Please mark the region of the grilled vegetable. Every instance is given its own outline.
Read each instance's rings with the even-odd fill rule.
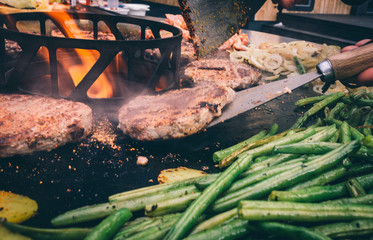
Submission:
[[[309,178],[335,166],[342,161],[347,154],[355,150],[360,146],[356,141],[349,144],[344,145],[308,163],[307,165],[298,167],[279,174],[255,184],[226,195],[226,196],[219,198],[211,208],[215,212],[219,212],[226,211],[235,207],[240,200],[249,199],[258,199],[263,197],[267,194],[276,189],[285,188],[305,180]]]
[[[161,171],[157,178],[159,183],[173,183],[186,180],[187,179],[199,177],[206,175],[206,173],[202,171],[194,169],[192,169],[184,167],[177,167],[179,168],[166,169]]]
[[[293,129],[302,127],[308,119],[308,118],[324,108],[325,107],[335,102],[340,99],[344,96],[344,93],[340,92],[338,92],[334,95],[330,95],[326,98],[316,103],[307,111],[306,111],[302,117],[298,118],[297,122],[291,127]]]
[[[227,148],[217,151],[213,153],[213,159],[215,162],[219,162],[226,157],[230,155],[234,152],[248,144],[255,142],[261,139],[266,136],[267,131],[263,130],[257,134],[244,141]]]
[[[122,225],[132,217],[132,213],[127,209],[126,208],[122,208],[117,211],[106,218],[102,221],[95,227],[92,230],[84,239],[85,240],[109,240],[122,226]]]
[[[306,72],[306,71],[303,65],[297,56],[294,56],[293,59],[297,68],[298,72],[298,73],[303,74],[307,73]]]
[[[3,226],[11,231],[30,237],[31,239],[46,240],[54,239],[69,240],[80,240],[84,238],[92,229],[86,228],[71,228],[49,229],[31,227],[9,222],[6,219],[2,218],[0,222]]]
[[[300,226],[296,226],[282,223],[274,222],[256,222],[251,225],[251,229],[252,228],[259,232],[265,232],[274,236],[283,238],[296,240],[300,239],[305,240],[330,240],[332,239],[328,237],[322,232],[314,231],[308,228]]]
[[[217,178],[217,180],[204,190],[201,195],[194,201],[191,204],[186,210],[177,222],[171,229],[167,234],[165,239],[178,239],[183,237],[192,229],[196,222],[198,218],[214,201],[218,196],[221,193],[228,188],[237,177],[251,164],[253,157],[252,155],[249,155],[240,157],[227,169]]]
[[[31,217],[35,215],[38,209],[38,204],[33,200],[26,196],[24,196],[10,192],[4,191],[0,191],[0,218],[6,218],[8,222],[19,223],[25,221]]]
[[[317,202],[335,199],[349,196],[349,193],[347,189],[346,184],[343,182],[333,185],[321,186],[317,186],[301,189],[290,191],[272,191],[268,198],[269,200],[274,201],[285,201],[308,202]],[[373,174],[368,174],[356,178],[364,188],[368,190],[373,187]]]
[[[3,240],[31,240],[31,238],[24,236],[18,233],[13,233],[15,232],[10,231],[4,227],[0,225],[0,235],[2,239]]]
[[[201,232],[194,234],[191,235],[183,239],[186,240],[196,240],[217,239],[238,239],[238,238],[246,236],[247,234],[251,232],[249,228],[249,222],[244,220],[238,219],[232,221],[217,227]]]
[[[339,205],[323,203],[307,203],[285,202],[254,201],[253,201],[246,200],[240,202],[238,206],[238,214],[240,218],[247,220],[253,220],[257,221],[259,220],[266,221],[270,220],[281,221],[308,222],[337,221],[349,221],[361,219],[366,219],[373,220],[373,207],[371,206],[359,204],[347,204]]]
[[[367,236],[373,233],[373,220],[355,220],[357,221],[348,222],[332,223],[314,227],[311,229],[317,232],[321,233],[332,238],[344,238],[342,239],[355,238],[361,236]]]

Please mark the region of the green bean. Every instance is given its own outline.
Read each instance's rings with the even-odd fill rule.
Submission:
[[[351,142],[351,137],[350,128],[348,124],[346,123],[348,122],[343,122],[340,128],[340,132],[341,140],[342,143],[346,143]]]
[[[294,56],[293,59],[296,66],[299,74],[305,74],[306,72],[306,71],[303,65],[297,56]]]
[[[80,240],[84,238],[92,230],[89,228],[64,228],[54,229],[48,228],[46,229],[42,228],[38,228],[27,226],[22,225],[9,222],[4,218],[0,218],[0,224],[12,232],[16,232],[33,239],[48,240],[52,239],[71,240]]]
[[[111,201],[118,200],[125,200],[132,199],[140,197],[142,197],[146,194],[148,196],[152,194],[158,194],[162,192],[164,192],[165,193],[178,188],[192,185],[202,177],[196,177],[198,178],[184,179],[186,180],[170,183],[159,184],[141,188],[136,189],[120,193],[119,193],[109,196],[109,200]]]
[[[345,106],[346,105],[342,102],[338,102],[335,106],[335,107],[330,110],[329,115],[325,118],[336,118],[337,116],[340,112]]]
[[[352,100],[353,101],[354,101],[361,98],[367,94],[365,93],[367,93],[365,89],[359,89],[355,91],[350,93],[350,95],[349,95]]]
[[[267,168],[285,162],[299,157],[299,155],[289,154],[276,154],[265,160],[260,162],[256,162],[251,165],[248,169],[248,170],[244,172],[241,176],[244,177],[252,173],[252,172]]]
[[[334,181],[341,178],[346,175],[347,169],[342,165],[336,168],[321,174],[315,178],[309,180],[298,184],[288,189],[290,191],[315,186],[321,186]]]
[[[320,142],[327,141],[332,137],[333,137],[337,130],[336,126],[334,124],[326,127],[325,127],[319,131],[315,134],[301,141],[306,143],[309,142]]]
[[[337,95],[337,93],[333,93],[331,94],[326,94],[318,96],[304,98],[297,101],[296,101],[295,105],[299,107],[307,105],[316,103],[321,101],[325,99],[326,98],[330,97],[334,95]]]
[[[328,105],[332,104],[333,103],[338,100],[344,96],[344,93],[340,92],[338,92],[334,94],[331,94],[326,98],[314,104],[309,110],[304,113],[302,117],[298,118],[298,119],[295,124],[291,127],[291,129],[298,128],[302,127],[309,117],[313,115]]]
[[[278,165],[271,166],[267,168],[262,169],[252,173],[243,178],[236,181],[232,184],[230,188],[229,187],[225,193],[225,194],[237,191],[245,187],[268,178],[279,174],[280,173],[287,171],[296,167],[302,166],[302,165],[307,162],[311,160],[306,158],[301,157],[301,158],[294,159],[283,163]]]
[[[220,240],[229,239],[236,239],[241,238],[245,236],[250,232],[248,225],[249,227],[248,221],[238,219],[232,221],[217,227],[209,229],[205,231],[193,234],[183,239],[186,240],[196,240],[217,239],[222,239]]]
[[[340,133],[338,130],[336,133],[335,131],[335,134],[330,138],[329,142],[336,143],[339,141]]]
[[[272,164],[269,163],[264,166],[260,163],[254,163],[244,172],[239,176],[240,179],[234,182],[232,185],[226,192],[230,192],[235,191],[244,186],[257,182],[274,175],[302,164],[302,162],[306,162],[311,160],[313,158],[304,157],[296,158],[296,155],[290,155],[286,157],[284,153],[282,156],[272,156],[269,160]],[[219,174],[209,174],[215,177],[206,178],[202,179],[195,184],[200,189],[204,189],[208,186],[215,181]]]
[[[364,163],[366,162],[360,163],[353,162],[355,163],[350,166],[346,166],[347,171],[346,174],[347,177],[354,177],[363,175],[368,173],[373,172],[373,164],[369,163]]]
[[[366,135],[362,140],[363,145],[371,149],[373,149],[373,135]]]
[[[148,216],[159,216],[172,213],[179,212],[183,210],[193,201],[202,194],[200,192],[196,192],[194,193],[190,193],[183,196],[154,203],[145,206],[145,215]]]
[[[273,157],[275,156],[273,155],[267,154],[269,155],[266,155],[260,156],[254,159],[254,163],[258,163],[264,161]]]
[[[159,220],[156,220],[151,218],[147,218],[146,220],[138,222],[137,220],[138,218],[135,219],[135,220],[128,222],[118,231],[114,237],[114,239],[118,236],[128,237],[138,232],[143,230],[155,222],[158,224]]]
[[[362,196],[366,194],[364,188],[356,178],[351,178],[346,181],[346,185],[347,189],[351,196],[356,197]]]
[[[350,131],[352,139],[360,141],[364,138],[364,134],[361,133],[356,129],[352,127],[351,126]]]
[[[273,150],[274,153],[280,153],[297,154],[301,155],[302,154],[323,154],[333,150],[341,146],[341,144],[339,143],[323,142],[309,142],[305,143],[297,143],[279,146],[275,146]]]
[[[213,203],[220,193],[226,190],[239,175],[251,164],[253,157],[251,154],[246,156],[240,157],[218,177],[216,181],[207,187],[197,199],[191,203],[191,205],[185,210],[183,214],[180,218],[167,234],[165,239],[179,239],[185,236],[194,226],[199,216]]]
[[[352,156],[349,156],[355,158],[360,159],[365,159],[371,161],[373,160],[373,149],[369,148],[368,148],[365,146],[361,146],[361,148],[356,152],[350,155]]]
[[[317,118],[316,122],[312,125],[309,127],[318,127],[323,125],[324,124],[322,119],[321,118]]]
[[[206,220],[197,225],[193,230],[190,235],[210,229],[218,226],[236,217],[237,217],[237,209],[233,209],[228,211],[215,215],[209,219]]]
[[[276,134],[279,128],[279,125],[275,123],[273,124],[272,125],[270,129],[267,134],[267,136],[272,136]]]
[[[266,136],[267,132],[266,130],[262,130],[257,134],[244,141],[227,148],[217,151],[213,153],[213,160],[214,162],[218,162],[220,161],[234,152],[245,146],[249,144],[257,141],[262,139]]]
[[[129,221],[129,225],[125,225],[114,237],[113,239],[116,240],[121,239],[125,239],[138,233],[148,229],[151,228],[156,227],[172,220],[173,224],[180,215],[180,213],[173,213],[175,214],[162,215],[164,216],[148,218],[143,222],[136,224],[136,221],[138,218],[130,222]]]
[[[345,96],[341,98],[341,101],[346,104],[353,104],[353,102],[349,96],[345,95]]]
[[[354,104],[348,104],[350,105],[346,105],[345,108],[342,109],[339,114],[339,119],[345,121],[343,120],[347,120],[350,116],[350,111],[353,105]]]
[[[332,223],[314,227],[312,227],[313,230],[317,232],[321,233],[334,239],[336,238],[340,239],[340,238],[344,239],[355,238],[361,236],[365,236],[373,233],[373,220],[355,220],[357,221],[347,222]]]
[[[347,121],[351,127],[355,127],[358,126],[361,121],[363,117],[364,111],[362,108],[360,108],[355,111],[355,112]]]
[[[258,147],[242,152],[241,151],[238,155],[242,154],[243,155],[252,155],[254,158],[271,152],[274,146],[278,145],[282,145],[296,142],[300,141],[306,138],[315,134],[316,130],[313,128],[309,128],[309,129],[290,135],[291,136],[277,137],[280,135],[276,135],[263,140],[266,140],[271,139],[271,141],[266,141],[263,146],[263,144],[262,144]],[[235,158],[235,154],[233,154],[223,160],[218,164],[222,167],[226,166],[226,165],[231,163]]]
[[[129,209],[131,211],[136,211],[144,209],[146,205],[162,200],[170,199],[180,197],[187,193],[198,192],[198,188],[193,185],[187,185],[177,188],[178,189],[173,189],[166,193],[162,191],[158,194],[152,194],[148,196],[145,194],[141,197],[136,198],[122,201],[119,200],[105,203],[90,205],[71,210],[57,216],[51,220],[52,225],[57,226],[62,226],[84,222],[99,219],[108,216],[118,210],[118,209],[125,208]]]
[[[324,109],[324,116],[327,117],[329,116],[330,112],[330,110],[328,106],[327,105]]]
[[[266,137],[266,138],[255,141],[243,146],[222,159],[219,163],[220,168],[221,167],[225,167],[229,165],[241,154],[253,148],[256,148],[263,145],[275,140],[281,138],[287,133],[285,132],[272,136]]]
[[[327,170],[333,167],[342,161],[346,155],[355,150],[360,145],[355,141],[336,149],[311,161],[303,166],[292,169],[274,176],[250,186],[241,189],[218,199],[211,207],[211,211],[218,212],[226,211],[235,207],[240,200],[249,199],[256,199],[264,197],[272,191],[281,188],[285,188],[302,181]]]
[[[150,240],[159,240],[164,239],[165,236],[172,226],[177,222],[178,218],[173,218],[154,226],[150,227],[129,237],[117,236],[116,236],[115,240],[141,240],[145,239]]]
[[[361,141],[364,137],[364,135],[358,131],[358,130],[351,126],[350,125],[350,129],[351,137],[355,140]],[[338,127],[342,127],[341,126],[343,123],[344,122],[336,119],[329,118],[324,120],[330,124],[334,124]]]
[[[270,193],[268,200],[273,201],[283,201],[306,202],[318,202],[335,199],[343,197],[350,196],[346,186],[345,182],[332,185],[321,186],[317,186],[301,189],[290,191],[281,191],[275,190]],[[365,189],[371,189],[373,186],[373,174],[369,174],[358,177],[357,178],[364,188]]]
[[[347,221],[367,219],[373,220],[373,207],[371,206],[359,204],[337,204],[339,205],[324,203],[310,203],[288,202],[277,202],[254,200],[244,200],[239,203],[238,208],[238,213],[239,217],[245,220],[266,221],[282,221],[305,222],[339,221]]]
[[[330,240],[332,239],[328,237],[322,233],[313,231],[308,228],[300,226],[296,226],[277,222],[255,222],[250,224],[250,228],[251,227],[257,231],[264,232],[273,235],[282,239],[284,238],[288,239],[299,240],[299,239],[306,240]]]
[[[373,107],[373,100],[371,99],[365,99],[361,98],[355,101],[358,105],[364,106],[368,106]]]
[[[371,110],[367,116],[367,117],[364,122],[363,134],[366,136],[368,135],[372,135],[372,131],[371,128],[373,124],[373,110]]]
[[[337,204],[360,204],[373,205],[373,194],[367,194],[365,195],[364,195],[356,197],[340,198],[338,199],[325,201],[324,203]]]
[[[111,239],[122,226],[122,225],[132,217],[132,213],[127,209],[123,208],[117,211],[106,218],[102,221],[95,227],[92,230],[84,239],[85,240],[96,240],[98,239],[103,240],[107,240]]]
[[[369,99],[373,99],[373,92],[367,92],[366,95]]]

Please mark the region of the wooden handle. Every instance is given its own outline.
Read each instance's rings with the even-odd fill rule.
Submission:
[[[333,68],[336,80],[344,79],[355,75],[368,68],[373,67],[373,42],[358,48],[351,51],[347,51],[337,55],[331,56],[333,57],[328,58]]]

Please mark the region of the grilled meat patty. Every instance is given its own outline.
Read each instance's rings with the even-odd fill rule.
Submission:
[[[222,84],[236,90],[243,89],[256,85],[262,76],[261,72],[257,69],[250,66],[244,63],[236,63],[229,60],[219,59],[202,59],[204,60],[194,61],[187,65],[185,72],[185,80],[197,84],[203,82],[213,82],[218,84]]]
[[[200,85],[193,88],[185,88],[169,91],[160,95],[145,95],[137,97],[121,107],[118,113],[119,127],[124,133],[134,139],[145,141],[149,141],[159,139],[171,139],[184,137],[196,133],[205,127],[216,116],[220,116],[222,108],[234,99],[235,93],[230,87],[211,85]]]
[[[87,136],[92,131],[92,111],[90,107],[82,103],[60,99],[56,99],[47,97],[15,94],[0,94],[0,157],[6,157],[21,154],[19,155],[29,154],[37,151],[46,150],[48,151],[70,142],[78,141]]]

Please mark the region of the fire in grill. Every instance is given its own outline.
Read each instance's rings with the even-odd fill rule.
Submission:
[[[93,98],[114,98],[126,99],[145,90],[156,92],[178,87],[179,81],[178,73],[182,35],[180,29],[164,23],[136,17],[94,13],[79,11],[59,11],[46,13],[40,12],[7,14],[0,16],[0,58],[1,62],[10,64],[0,64],[1,78],[0,86],[8,92],[13,90],[81,101],[86,101]],[[10,43],[19,47],[19,55],[10,61],[9,54],[5,46]],[[146,34],[152,32],[153,39],[146,39]]]

